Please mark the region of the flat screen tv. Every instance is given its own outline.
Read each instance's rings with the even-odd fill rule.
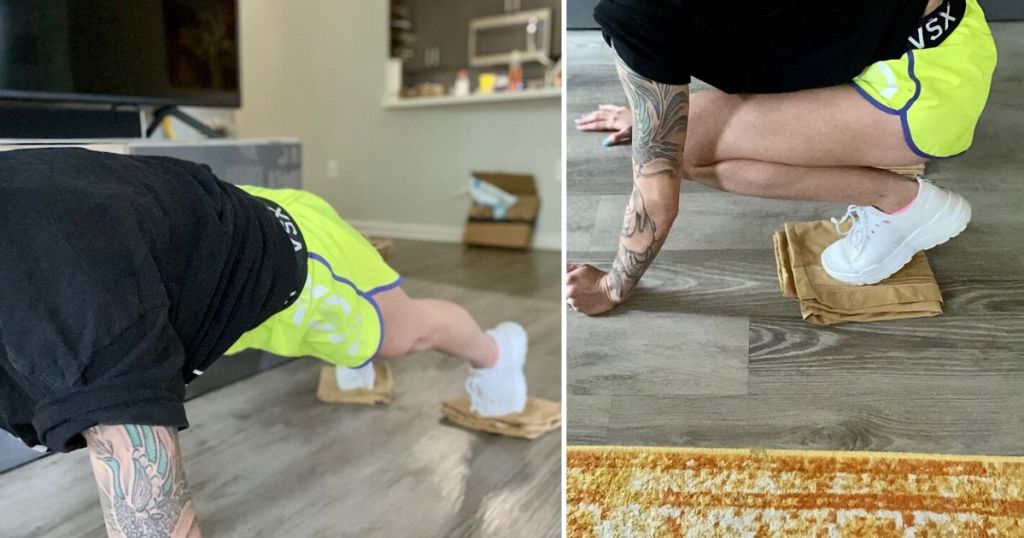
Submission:
[[[240,105],[237,0],[0,0],[0,99],[16,99],[138,105],[174,105],[236,107]]]

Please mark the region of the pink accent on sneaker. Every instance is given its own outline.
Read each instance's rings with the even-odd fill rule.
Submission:
[[[917,195],[913,200],[904,207],[900,209],[895,212],[888,214],[892,216],[897,216],[902,214],[908,211],[913,206],[917,199]]]
[[[485,369],[496,368],[498,367],[498,363],[502,358],[502,349],[498,346],[498,342],[492,334],[485,332],[486,337],[490,341],[490,345],[493,345],[495,349],[494,360],[489,366],[482,367]]]
[[[492,343],[494,350],[494,357],[493,362],[489,368],[493,368],[497,367],[500,360],[501,356],[500,350],[497,342],[494,337],[489,334],[486,335]]]

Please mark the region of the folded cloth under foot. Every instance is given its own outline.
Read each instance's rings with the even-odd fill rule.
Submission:
[[[374,370],[374,383],[372,389],[360,388],[349,390],[343,390],[339,388],[334,366],[323,366],[320,373],[317,395],[318,400],[326,403],[371,405],[382,404],[388,404],[392,402],[394,388],[392,372],[390,366],[373,361],[372,365]]]
[[[876,321],[941,315],[941,293],[924,251],[917,253],[909,263],[890,277],[875,285],[859,286],[842,283],[829,276],[820,263],[820,253],[840,236],[828,220],[802,223],[786,223],[785,230],[774,233],[773,240],[779,281],[783,296],[799,300],[802,316],[807,322],[823,325],[855,321]]]
[[[467,396],[443,402],[442,408],[443,415],[453,423],[468,429],[508,436],[529,439],[535,439],[548,432],[559,429],[562,422],[561,403],[534,397],[529,397],[523,412],[494,417],[484,417],[472,411]]]

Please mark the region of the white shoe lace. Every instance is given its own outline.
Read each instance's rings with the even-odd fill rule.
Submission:
[[[850,205],[847,210],[846,214],[840,219],[832,218],[830,220],[834,225],[836,230],[840,235],[848,237],[851,246],[854,251],[858,253],[864,248],[870,235],[874,234],[876,229],[881,226],[881,220],[875,212],[869,211],[867,207],[862,206]],[[853,223],[847,231],[842,231],[842,225],[853,218]]]

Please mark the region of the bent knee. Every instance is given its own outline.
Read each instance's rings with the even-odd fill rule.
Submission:
[[[390,359],[403,356],[407,347],[407,344],[399,341],[385,332],[375,358]]]
[[[681,169],[682,179],[690,181],[699,181],[699,178],[706,174],[707,172],[708,165],[686,155],[682,163]]]
[[[692,164],[685,166],[686,179],[702,184],[708,187],[724,191],[757,192],[771,192],[774,182],[772,175],[766,172],[762,163],[744,160],[725,160],[716,162]]]
[[[411,337],[403,335],[392,336],[385,332],[384,338],[378,351],[375,357],[386,359],[400,358],[430,348],[430,342],[428,337],[424,335],[419,335]]]
[[[698,159],[686,158],[682,164],[682,179],[693,182],[702,184],[714,188],[721,189],[719,166],[724,163],[706,162]]]
[[[415,315],[412,311],[408,311],[400,316],[392,316],[389,321],[386,317],[381,345],[376,356],[385,359],[401,357],[433,348],[437,339],[437,331],[432,323],[424,322],[423,317]],[[409,310],[415,310],[417,306],[415,301],[409,301],[408,306]]]

